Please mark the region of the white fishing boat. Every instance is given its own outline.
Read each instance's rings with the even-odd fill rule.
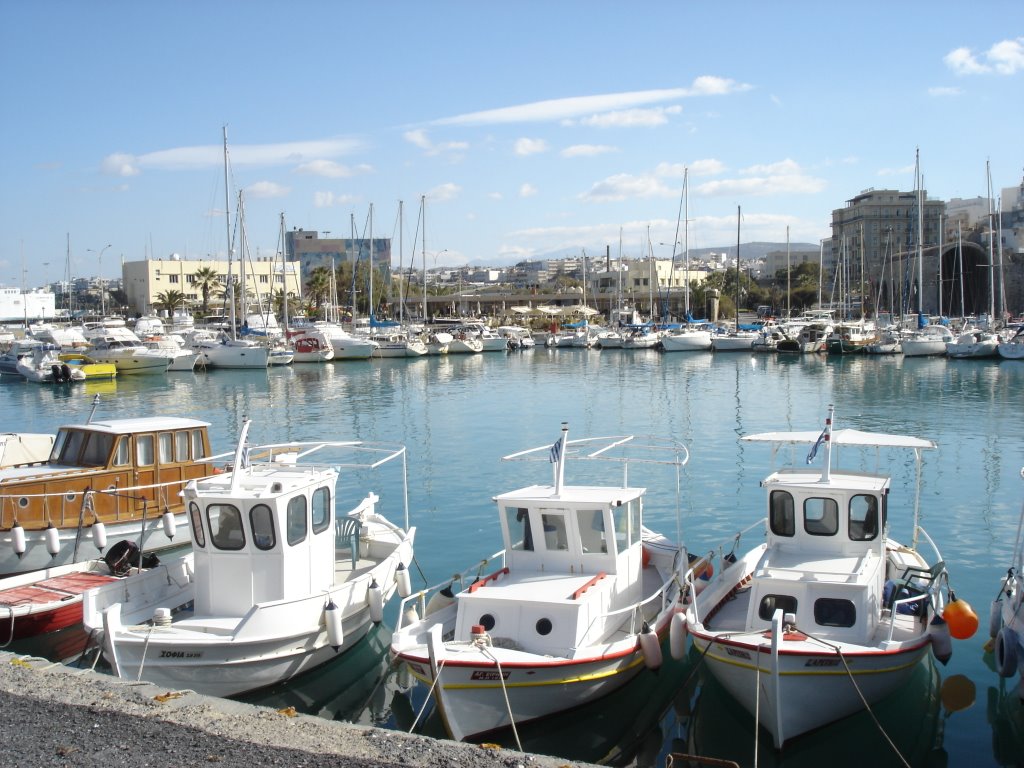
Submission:
[[[1022,507],[1013,553],[1013,560],[1003,579],[998,596],[991,606],[989,628],[995,668],[1000,676],[1006,678],[1018,677],[1018,696],[1024,701],[1024,507]],[[1024,468],[1020,475],[1024,479]]]
[[[760,483],[766,492],[766,517],[737,534],[718,551],[715,574],[704,587],[687,574],[686,585],[693,598],[686,610],[687,629],[708,670],[770,733],[776,749],[794,737],[863,709],[904,685],[930,647],[941,662],[951,654],[951,637],[969,637],[972,632],[967,603],[957,602],[949,589],[946,568],[939,550],[918,523],[919,490],[913,501],[912,543],[908,546],[889,537],[889,475],[832,469],[832,455],[838,446],[913,450],[920,475],[921,450],[936,448],[931,441],[908,436],[833,429],[831,407],[823,431],[769,433],[746,436],[745,441],[811,445],[808,465],[823,445],[822,470],[795,468],[774,472]],[[733,553],[741,537],[761,528],[766,540],[737,559]],[[929,554],[917,551],[918,537],[927,541]]]
[[[210,695],[228,696],[282,682],[324,663],[353,646],[383,614],[383,606],[396,590],[408,595],[415,528],[409,528],[405,506],[405,527],[398,527],[376,509],[380,498],[371,492],[347,514],[336,514],[336,485],[342,469],[375,467],[401,457],[403,464],[402,502],[405,498],[404,447],[360,442],[318,442],[247,446],[248,419],[244,422],[230,472],[189,483],[183,494],[188,506],[193,545],[191,553],[133,578],[130,589],[117,584],[86,593],[82,621],[89,631],[99,633],[104,655],[116,675],[129,680],[143,679],[169,688],[187,688]]]
[[[644,488],[626,484],[630,461],[673,465],[677,474],[689,456],[681,444],[629,436],[569,440],[565,424],[557,443],[505,456],[505,460],[552,461],[554,477],[551,485],[532,485],[495,496],[504,549],[447,582],[428,588],[403,600],[390,651],[420,681],[428,686],[448,733],[457,740],[478,737],[490,731],[526,722],[591,701],[620,687],[647,666],[656,667],[662,662],[659,638],[667,634],[678,605],[680,577],[688,564],[683,548],[643,528]],[[621,485],[566,485],[563,476],[570,454],[574,468],[586,460],[623,463]]]

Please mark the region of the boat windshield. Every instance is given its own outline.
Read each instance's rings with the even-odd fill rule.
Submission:
[[[68,466],[95,467],[107,465],[114,441],[114,435],[100,432],[95,432],[73,429],[66,430],[62,429],[58,432],[49,460],[52,463]]]

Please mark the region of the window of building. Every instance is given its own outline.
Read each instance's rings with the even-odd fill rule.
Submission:
[[[258,276],[260,284],[265,284],[269,282],[269,276],[265,274],[262,274]]]
[[[179,275],[175,275],[173,274],[168,276],[169,282],[172,284],[178,284],[179,282]]]

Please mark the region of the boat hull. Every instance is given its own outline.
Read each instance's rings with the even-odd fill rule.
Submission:
[[[694,627],[690,630],[694,645],[715,677],[772,735],[775,747],[779,748],[788,740],[861,710],[865,707],[858,690],[869,704],[874,704],[905,684],[930,648],[928,640],[895,650],[845,651],[841,657],[833,651],[821,653],[821,645],[805,640],[794,641],[792,651],[781,647],[778,654],[778,675],[774,674],[771,641],[760,634],[718,638]]]

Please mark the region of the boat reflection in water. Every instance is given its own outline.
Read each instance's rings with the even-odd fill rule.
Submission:
[[[349,650],[316,669],[283,683],[233,697],[236,700],[280,710],[293,707],[297,713],[311,715],[326,719],[389,727],[392,720],[388,706],[388,696],[393,693],[397,681],[394,675],[388,675],[390,666],[387,652],[392,630],[382,623],[373,625],[365,636]]]
[[[800,767],[805,766],[828,767],[879,765],[941,766],[948,762],[942,744],[946,720],[956,712],[969,707],[974,700],[974,684],[961,674],[942,680],[933,661],[929,655],[918,664],[906,685],[871,707],[878,724],[867,711],[862,711],[788,741],[780,752],[776,750],[767,731],[762,730],[755,746],[749,738],[755,731],[754,718],[710,675],[702,672],[700,692],[686,731],[687,754],[732,761],[744,765]]]

